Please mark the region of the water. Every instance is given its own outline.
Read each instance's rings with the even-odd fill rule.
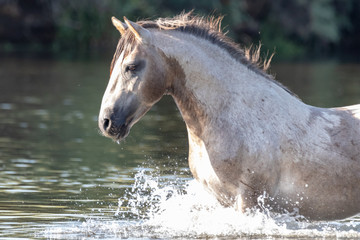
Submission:
[[[298,221],[296,215],[278,215],[265,211],[253,211],[243,214],[221,206],[193,180],[187,164],[187,138],[185,126],[171,98],[166,97],[153,108],[132,130],[127,140],[119,145],[99,135],[96,122],[102,96],[107,84],[109,62],[71,62],[50,60],[0,59],[0,239],[29,238],[60,239],[137,238],[141,239],[162,238],[192,238],[291,239],[295,238],[308,239],[329,237],[334,238],[360,238],[360,217],[355,217],[341,221],[323,222]],[[307,103],[323,107],[338,106],[360,103],[360,64],[339,64],[335,62],[301,64],[276,64],[271,69],[278,79],[295,92]]]

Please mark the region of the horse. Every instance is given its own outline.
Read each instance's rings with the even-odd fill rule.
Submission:
[[[110,78],[102,100],[98,124],[103,135],[119,142],[127,137],[132,126],[157,102],[165,95],[171,95],[179,109],[187,129],[189,145],[189,166],[193,176],[226,207],[233,207],[241,211],[248,209],[259,208],[259,197],[266,195],[264,205],[273,212],[296,212],[309,220],[329,220],[346,218],[360,213],[360,105],[334,108],[321,108],[305,104],[297,96],[266,72],[270,61],[260,61],[259,52],[242,48],[221,31],[221,17],[203,17],[188,13],[183,13],[172,18],[162,18],[132,22],[125,17],[123,22],[112,16],[112,22],[121,35],[110,68]]]

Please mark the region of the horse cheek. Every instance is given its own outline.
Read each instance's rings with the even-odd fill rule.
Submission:
[[[142,88],[142,94],[144,99],[146,103],[151,104],[153,104],[160,100],[161,98],[164,94],[166,89],[164,81],[165,77],[163,73],[161,72],[156,73],[154,76],[144,83],[144,85]]]

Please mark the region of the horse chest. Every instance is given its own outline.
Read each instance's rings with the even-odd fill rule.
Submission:
[[[219,181],[211,164],[208,153],[204,144],[203,141],[196,137],[190,135],[189,140],[189,166],[192,173],[196,179],[206,186],[209,187]]]
[[[237,198],[240,192],[236,184],[224,182],[224,179],[219,178],[219,173],[217,168],[212,163],[207,150],[203,141],[195,136],[190,135],[189,140],[189,163],[190,169],[195,179],[196,179],[224,205],[229,206],[233,205]]]

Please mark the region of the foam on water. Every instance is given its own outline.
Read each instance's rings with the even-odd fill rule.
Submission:
[[[113,219],[107,220],[90,218],[83,222],[71,223],[49,228],[44,233],[45,237],[54,238],[67,238],[67,239],[84,237],[107,238],[184,238],[247,238],[255,239],[264,237],[273,239],[300,238],[304,239],[317,237],[322,238],[326,237],[335,238],[360,238],[360,218],[329,222],[309,222],[294,213],[284,214],[275,214],[268,211],[262,206],[262,210],[250,210],[245,213],[241,213],[231,208],[225,208],[219,204],[215,198],[204,190],[195,180],[187,180],[163,181],[159,178],[149,175],[144,171],[140,171],[135,178],[135,184],[119,202],[118,208]],[[260,206],[263,200],[259,198]]]

